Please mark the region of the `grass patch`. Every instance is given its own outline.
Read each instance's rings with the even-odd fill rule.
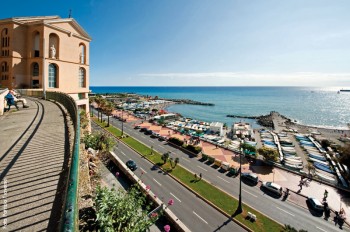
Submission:
[[[163,164],[160,153],[153,151],[151,156],[151,148],[131,137],[121,138],[125,143],[156,164],[161,164],[162,168],[178,179],[207,200],[211,202],[229,215],[233,215],[238,206],[238,200],[218,189],[209,183],[203,180],[195,179],[194,175],[190,172],[179,165],[173,168],[171,166],[170,162]],[[279,224],[244,204],[242,204],[243,213],[235,216],[236,219],[254,231],[266,231],[277,232],[281,231],[283,227]],[[113,126],[106,128],[105,125],[94,118],[93,120],[102,127],[118,137],[121,137],[121,131]],[[257,217],[257,222],[252,222],[246,219],[248,211],[256,215]]]

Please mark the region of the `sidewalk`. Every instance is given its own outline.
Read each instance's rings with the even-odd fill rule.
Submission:
[[[0,117],[0,125],[2,137],[0,141],[0,170],[2,170],[0,177],[1,206],[0,211],[0,226],[7,231],[57,231],[60,223],[64,194],[64,187],[67,179],[66,176],[68,158],[69,152],[69,143],[67,126],[60,108],[56,104],[51,102],[32,98],[34,99],[27,99],[29,108],[25,108],[20,107],[19,111],[15,110],[6,113]]]

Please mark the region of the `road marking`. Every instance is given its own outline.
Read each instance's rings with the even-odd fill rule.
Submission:
[[[275,207],[286,213],[292,216],[296,216],[292,214],[287,211],[284,210],[278,207]]]
[[[148,140],[152,143],[156,143],[154,141],[150,140]]]
[[[141,137],[146,139],[146,137],[142,135],[141,136]]]
[[[153,179],[158,185],[162,186],[160,183],[153,178]]]
[[[251,193],[244,189],[242,189],[242,190],[251,195],[255,197],[257,197],[257,196]]]
[[[188,162],[192,162],[191,161],[185,158],[182,159],[186,161]]]
[[[207,224],[209,223],[206,221],[196,213],[193,211],[194,214],[204,222]]]
[[[181,202],[181,200],[175,196],[175,195],[170,192],[170,196],[171,195],[180,202]]]
[[[147,173],[144,169],[140,167],[141,170],[145,173]]]
[[[219,178],[224,181],[228,183],[230,183],[230,182],[226,180],[219,176],[216,176]]]
[[[320,228],[316,226],[316,228],[317,228],[322,231],[327,232],[327,231]]]
[[[127,155],[125,153],[121,151],[121,154],[125,156]]]
[[[196,166],[205,171],[208,171],[202,167],[201,167],[198,165]]]
[[[165,149],[166,149],[164,146],[160,145],[159,146],[161,147]]]

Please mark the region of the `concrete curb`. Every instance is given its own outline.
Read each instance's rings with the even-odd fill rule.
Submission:
[[[160,167],[159,166],[160,169],[180,184],[193,193],[198,197],[210,205],[221,213],[229,218],[231,218],[231,216],[203,197],[195,191],[172,175],[165,171]],[[106,131],[125,145],[127,146],[147,160],[151,163],[155,165],[157,165],[156,164],[141,154],[133,148],[128,145],[108,131],[106,129]],[[252,230],[242,223],[233,217],[231,220],[232,220],[248,231],[254,232]],[[251,206],[247,205],[248,206],[266,217],[278,224],[282,226],[285,226],[280,223],[272,219],[263,213],[256,209]],[[238,199],[220,188],[216,186],[215,185],[216,188],[237,200]],[[140,141],[134,138],[136,140],[142,144],[146,146],[148,146]],[[183,168],[189,172],[193,173],[190,171],[186,168],[180,165]],[[210,184],[212,183],[208,182],[206,182]],[[103,129],[105,128],[100,127]]]

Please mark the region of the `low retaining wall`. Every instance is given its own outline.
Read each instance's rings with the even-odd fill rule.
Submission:
[[[139,179],[137,175],[133,174],[135,173],[129,169],[119,158],[114,152],[109,152],[109,157],[126,176],[135,183],[138,183],[141,188],[144,192],[148,194],[148,196],[157,206],[161,206],[167,219],[176,227],[176,230],[183,232],[188,232],[190,231],[176,216],[160,199],[155,197],[155,195],[151,190],[147,190],[145,184]]]
[[[6,105],[7,105],[4,97],[7,95],[8,91],[8,89],[1,89],[0,92],[0,115],[3,115],[4,113],[4,109]]]

